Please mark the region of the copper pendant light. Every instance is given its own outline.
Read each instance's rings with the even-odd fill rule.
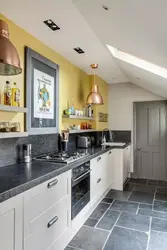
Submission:
[[[104,104],[103,99],[99,92],[99,86],[95,84],[95,71],[94,74],[94,81],[91,92],[90,93],[87,98],[87,99],[86,103],[89,104],[100,105]],[[98,64],[92,64],[91,66],[94,70],[98,68]]]
[[[16,49],[9,39],[9,37],[8,24],[2,20],[0,20],[0,75],[16,75],[21,73],[22,71],[21,67],[20,66],[20,61],[19,56]]]

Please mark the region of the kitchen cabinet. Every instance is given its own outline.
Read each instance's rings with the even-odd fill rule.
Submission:
[[[91,201],[95,202],[102,193],[106,190],[108,185],[107,181],[108,175],[108,161],[107,159],[108,155],[109,154],[105,153],[91,160],[90,163],[91,172],[90,179],[90,193]]]
[[[123,182],[125,182],[129,175],[130,171],[130,155],[131,157],[130,152],[131,154],[130,150],[131,152],[131,147],[130,145],[124,149],[123,154]]]
[[[111,188],[117,190],[123,190],[123,186],[130,173],[131,157],[131,145],[129,145],[129,146],[123,149],[112,149],[112,151],[111,155],[109,159],[110,171],[109,173],[111,177],[109,178],[112,180],[111,183]]]
[[[23,226],[22,228],[23,222],[23,199],[22,195],[19,195],[15,197],[8,200],[4,202],[0,203],[0,249],[3,250],[23,250]]]
[[[24,250],[47,250],[51,249],[53,250],[57,250],[57,246],[61,240],[61,237],[65,237],[65,234],[68,230],[70,225],[71,217],[71,170],[64,173],[31,189],[24,193]],[[61,242],[62,248],[63,246],[63,242]]]

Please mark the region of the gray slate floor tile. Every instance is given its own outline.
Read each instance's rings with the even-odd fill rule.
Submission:
[[[109,191],[107,195],[106,196],[107,198],[118,199],[116,200],[121,200],[125,201],[128,200],[129,196],[131,192],[125,191],[118,191],[114,190],[116,191]]]
[[[167,187],[157,187],[157,193],[163,193],[167,194]]]
[[[160,193],[156,193],[155,198],[156,200],[167,201],[167,194]]]
[[[142,192],[137,191],[133,191],[129,199],[129,201],[132,201],[141,203],[152,204],[153,202],[154,194]]]
[[[120,217],[119,220],[118,220],[116,225],[119,226],[127,228],[134,229],[140,231],[147,232],[149,231],[150,217],[142,216],[144,215],[139,215],[123,212]]]
[[[74,248],[70,246],[68,246],[64,249],[67,250],[82,250],[78,248]]]
[[[101,201],[103,202],[111,204],[114,200],[114,199],[109,198],[105,198]]]
[[[125,201],[123,201],[115,200],[113,204],[111,205],[110,209],[115,210],[123,211],[128,212],[136,213],[138,207],[138,203],[131,202]]]
[[[97,224],[98,220],[90,218],[88,218],[88,220],[83,224],[91,227],[93,227]]]
[[[148,180],[147,185],[153,185],[157,186],[158,182],[157,180]]]
[[[153,211],[145,209],[139,209],[138,212],[138,214],[149,216],[158,218],[165,219],[167,220],[167,213]]]
[[[106,240],[109,233],[106,231],[89,227],[86,227],[84,225],[74,237],[70,243],[68,244],[71,246],[80,248],[84,250],[101,250]]]
[[[156,200],[154,201],[153,210],[157,211],[166,212],[167,212],[167,202],[165,201],[159,201]]]
[[[146,204],[141,204],[140,203],[139,208],[148,210],[152,210],[152,205]]]
[[[100,203],[96,208],[92,214],[91,213],[90,218],[94,219],[99,220],[106,211],[110,205],[111,204],[104,203]]]
[[[152,230],[158,231],[167,232],[167,220],[155,218],[152,218],[151,229]]]
[[[149,249],[147,250],[166,250],[167,248],[167,235],[166,233],[158,232],[153,232],[152,230],[150,239],[149,244]]]
[[[167,182],[165,181],[158,181],[158,186],[162,186],[167,187]]]
[[[146,193],[153,193],[154,194],[156,190],[156,186],[148,186],[140,184],[136,184],[133,191],[138,191]]]
[[[126,185],[124,187],[124,191],[132,191],[135,185],[134,183],[128,183],[130,182],[126,183]]]
[[[147,179],[139,179],[141,178],[135,179],[132,178],[127,182],[131,183],[135,183],[146,184],[147,183]]]
[[[114,227],[114,228],[104,248],[104,250],[146,250],[147,245],[147,241],[148,237],[146,233],[140,232],[135,231],[117,227]]]
[[[99,228],[107,230],[111,230],[114,225],[120,214],[120,212],[111,210],[108,210],[99,222],[96,227]]]

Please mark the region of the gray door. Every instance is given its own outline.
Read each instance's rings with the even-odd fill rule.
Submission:
[[[166,180],[166,139],[166,102],[150,102],[136,103],[136,149],[135,174],[134,172],[135,177],[140,178],[152,179],[161,180]]]

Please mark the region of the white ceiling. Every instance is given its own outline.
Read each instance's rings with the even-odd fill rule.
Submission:
[[[167,40],[166,29],[167,17],[166,13],[167,7],[167,0],[72,0],[19,0],[15,1],[7,0],[4,1],[0,0],[1,12],[18,25],[23,28],[53,49],[58,52],[87,73],[91,74],[90,64],[95,63],[99,64],[98,74],[109,83],[125,82],[130,81],[166,98],[167,96],[167,80],[145,71],[134,66],[114,58],[110,53],[105,44],[107,44],[163,67],[167,66]],[[47,19],[52,19],[56,24],[60,26],[61,30],[56,32],[51,32],[42,22]],[[86,53],[82,55],[78,55],[72,48],[80,46]],[[102,4],[108,5],[110,9],[106,11],[102,8]],[[137,79],[139,76],[140,80]]]

